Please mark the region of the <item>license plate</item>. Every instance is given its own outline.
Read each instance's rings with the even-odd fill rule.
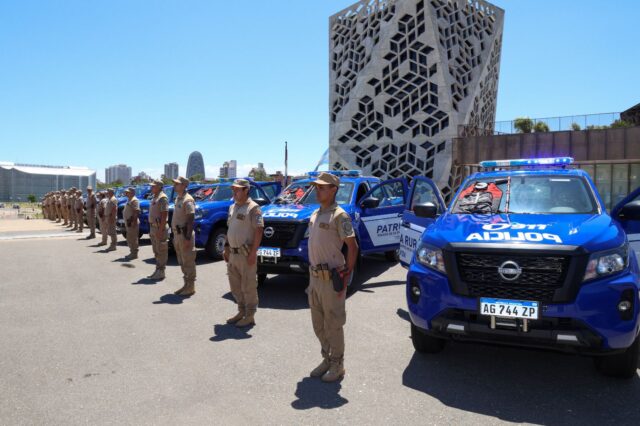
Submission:
[[[539,302],[502,299],[488,298],[480,298],[480,315],[510,318],[531,319],[538,319],[539,315]]]
[[[259,247],[257,251],[257,256],[263,257],[278,258],[282,255],[281,254],[280,248]]]

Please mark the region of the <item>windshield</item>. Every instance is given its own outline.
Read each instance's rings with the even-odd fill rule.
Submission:
[[[354,185],[350,181],[345,183],[340,183],[339,188],[336,194],[336,201],[338,205],[349,204],[351,200]],[[314,185],[306,194],[300,203],[304,205],[317,204],[316,189]]]
[[[215,186],[208,186],[199,189],[193,194],[192,194],[195,201],[200,201],[208,199],[213,193],[215,190]]]
[[[300,182],[294,182],[281,192],[276,201],[282,203],[294,203],[301,199],[311,186],[311,182],[298,183]]]
[[[468,181],[468,185],[459,194],[452,209],[452,213],[459,214],[471,213],[490,214],[502,213],[519,214],[592,214],[598,211],[596,202],[584,178],[572,176],[549,175],[539,176],[513,176],[500,179],[483,179]]]
[[[230,185],[219,185],[215,190],[206,200],[213,201],[228,201],[233,197],[233,193]]]

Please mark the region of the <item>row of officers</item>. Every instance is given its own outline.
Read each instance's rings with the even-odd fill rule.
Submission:
[[[336,204],[335,198],[340,182],[339,176],[322,172],[314,182],[320,207],[310,217],[308,246],[310,263],[308,295],[313,329],[320,343],[322,361],[310,374],[328,383],[344,377],[344,325],[346,321],[345,301],[347,284],[353,273],[358,250],[350,216]],[[257,288],[257,251],[262,239],[264,224],[260,206],[249,197],[250,181],[237,178],[232,185],[234,203],[230,206],[227,222],[227,238],[224,253],[231,293],[237,304],[237,313],[228,319],[227,323],[242,327],[254,326],[259,302]],[[169,224],[169,200],[160,181],[153,181],[149,212],[150,236],[156,266],[155,271],[147,278],[159,281],[164,279],[168,255],[169,233],[171,229],[177,259],[183,274],[183,286],[174,293],[180,296],[189,297],[195,294],[196,269],[196,257],[194,228],[195,202],[187,190],[190,181],[182,176],[173,181],[176,197],[172,218]],[[81,192],[75,188],[46,195],[43,204],[45,216],[81,231],[83,227],[83,211],[87,213],[90,235],[86,238],[95,238],[95,223],[88,219],[97,215],[103,240],[99,245],[106,245],[109,236],[112,240],[107,250],[116,250],[116,231],[117,201],[112,190],[97,193],[97,204],[89,186],[86,206],[82,201]],[[123,211],[129,253],[125,259],[132,261],[138,258],[139,217],[140,206],[133,187],[124,191],[128,199]],[[342,251],[344,245],[348,248],[346,260]]]

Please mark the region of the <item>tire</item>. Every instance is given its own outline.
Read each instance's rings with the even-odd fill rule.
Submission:
[[[206,244],[205,251],[210,259],[215,260],[219,260],[223,259],[224,246],[226,239],[226,234],[227,230],[226,227],[217,227],[211,234]]]
[[[441,339],[430,336],[422,332],[413,324],[411,324],[411,337],[414,348],[417,352],[422,353],[433,354],[441,352],[444,348],[446,343],[445,339]]]
[[[393,250],[385,252],[385,258],[390,262],[391,262],[395,263],[399,261],[399,250],[397,249],[395,250]]]
[[[608,376],[627,379],[630,379],[635,377],[637,373],[640,350],[640,338],[637,337],[630,347],[621,353],[613,355],[608,355],[594,358],[594,363],[598,371],[603,374]]]
[[[265,283],[267,279],[267,275],[265,274],[259,274],[261,273],[257,274],[257,283],[258,287],[263,286]]]

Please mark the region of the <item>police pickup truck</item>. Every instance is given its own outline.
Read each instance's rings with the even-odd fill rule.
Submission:
[[[329,172],[341,176],[340,186],[336,195],[336,202],[351,216],[361,255],[384,252],[391,261],[396,259],[399,240],[401,215],[404,209],[407,184],[405,179],[393,179],[382,182],[376,177],[363,177],[358,170]],[[263,239],[258,251],[258,283],[264,283],[267,274],[308,274],[309,263],[308,254],[308,224],[311,215],[318,207],[315,188],[311,187],[297,203],[285,205],[269,205],[262,210],[265,223]],[[319,172],[308,172],[309,179],[315,179]],[[349,291],[353,291],[356,280],[351,279]]]
[[[406,292],[414,348],[419,352],[434,353],[440,351],[448,340],[471,341],[550,349],[593,356],[596,368],[604,374],[621,377],[636,376],[639,351],[639,271],[634,249],[640,229],[640,190],[634,191],[608,214],[593,182],[586,171],[570,168],[572,158],[560,157],[548,159],[485,161],[479,165],[486,170],[471,175],[465,180],[448,208],[441,203],[421,202],[412,205],[403,215],[404,262],[410,259]],[[411,255],[411,235],[420,228],[425,230],[418,239],[415,254]]]
[[[217,260],[222,259],[227,229],[227,219],[229,208],[233,202],[231,185],[234,179],[221,179],[219,183],[215,185],[215,190],[203,200],[196,200],[196,205],[194,226],[196,247],[204,248],[209,258]],[[260,205],[269,204],[281,190],[281,185],[277,182],[256,182],[249,178],[244,178],[250,181],[249,196]],[[173,207],[170,206],[170,213]]]

